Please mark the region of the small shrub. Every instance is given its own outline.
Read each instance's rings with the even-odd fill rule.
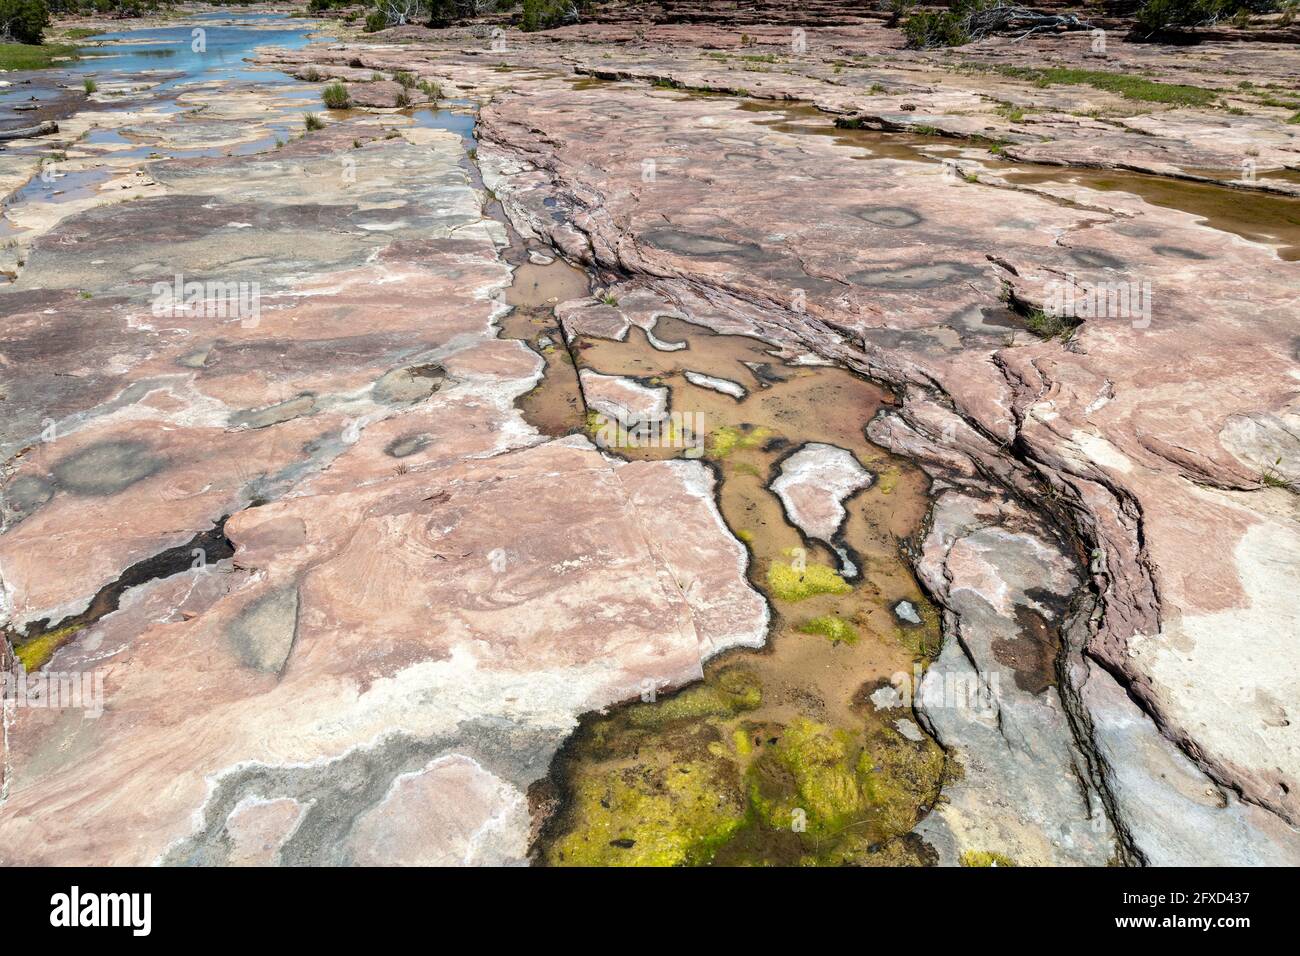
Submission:
[[[309,66],[303,73],[303,80],[310,82],[317,82],[321,80],[321,75],[315,66]]]
[[[375,11],[368,14],[365,19],[363,28],[364,32],[371,33],[377,32],[385,29],[388,25],[386,16],[382,12]]]
[[[912,14],[903,24],[902,29],[906,39],[906,46],[915,49],[960,46],[970,41],[970,36],[965,25],[963,5],[958,4],[949,10],[940,12],[922,11]]]
[[[86,94],[89,95],[94,94],[98,89],[96,80],[88,77],[83,80],[83,88]]]
[[[1059,337],[1069,338],[1079,323],[1078,319],[1058,315],[1039,309],[1033,309],[1025,317],[1026,325],[1031,332],[1043,339],[1050,340]]]
[[[435,81],[425,80],[421,80],[419,84],[419,88],[430,100],[435,101],[440,100],[443,94],[440,85]]]
[[[886,0],[885,7],[890,15],[886,25],[890,27],[897,26],[907,15],[911,13],[915,4],[913,0]]]
[[[1274,463],[1267,465],[1261,470],[1260,483],[1266,487],[1277,487],[1292,490],[1292,483],[1279,471],[1283,460],[1279,456]]]
[[[395,99],[395,103],[398,108],[408,108],[412,103],[410,95],[407,89],[403,88],[397,95]]]
[[[417,84],[418,80],[414,73],[404,71],[400,71],[394,74],[394,80],[400,85],[406,89],[414,88]]]
[[[307,131],[314,131],[324,129],[326,125],[318,114],[308,113],[304,115],[304,126]]]
[[[350,96],[342,82],[335,81],[326,86],[322,92],[322,99],[326,107],[330,109],[347,109],[351,104]]]

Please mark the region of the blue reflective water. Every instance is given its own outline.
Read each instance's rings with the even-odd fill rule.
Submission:
[[[446,109],[418,109],[410,115],[417,126],[447,130],[459,134],[468,148],[473,148],[477,145],[476,136],[476,118],[474,114]],[[465,100],[446,101],[451,105],[469,105],[471,101]]]
[[[199,81],[228,80],[255,80],[268,83],[288,83],[291,79],[278,71],[259,69],[244,61],[260,46],[275,46],[291,49],[301,48],[311,42],[308,35],[316,22],[287,18],[281,14],[263,13],[238,14],[212,13],[192,16],[181,25],[154,29],[114,32],[97,35],[94,40],[131,41],[118,47],[81,47],[81,59],[69,67],[76,73],[101,74],[109,72],[137,73],[147,71],[162,71],[181,74],[165,81],[158,89]],[[245,20],[249,25],[214,21]],[[250,24],[274,24],[260,29]]]

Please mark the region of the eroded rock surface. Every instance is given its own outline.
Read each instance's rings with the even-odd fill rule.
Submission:
[[[636,696],[644,683],[680,685],[697,678],[706,659],[730,646],[762,644],[769,610],[745,578],[746,551],[721,522],[706,467],[685,461],[629,463],[607,458],[583,437],[549,440],[526,423],[512,403],[538,381],[543,360],[522,343],[497,338],[500,296],[512,276],[501,255],[506,236],[471,185],[459,135],[360,117],[263,153],[155,163],[156,195],[70,215],[33,241],[29,262],[4,298],[6,526],[0,544],[6,632],[30,671],[103,677],[103,713],[7,706],[0,859],[9,864],[522,863],[531,827],[525,796],[583,712]],[[257,283],[256,312],[241,309],[155,308],[174,278]],[[233,557],[155,561],[219,523]]]
[[[932,667],[861,695],[926,771],[890,838],[900,861],[1297,863],[1300,859],[1300,741],[1293,723],[1300,521],[1295,494],[1296,254],[1297,129],[1274,97],[1294,68],[1271,44],[1116,45],[1098,57],[1084,35],[988,42],[948,54],[904,52],[898,32],[858,17],[808,30],[798,51],[783,20],[735,30],[697,9],[691,23],[630,26],[617,16],[490,48],[481,30],[395,29],[372,41],[266,53],[263,59],[316,84],[332,77],[381,110],[398,104],[400,70],[482,103],[476,162],[519,235],[591,268],[607,292],[556,309],[566,338],[644,339],[659,352],[690,348],[654,335],[663,317],[767,342],[773,361],[746,363],[758,393],[789,363],[838,362],[896,388],[867,431],[875,444],[921,463],[934,481],[931,518],[909,551],[928,593],[942,608],[946,641]],[[164,121],[197,152],[140,173],[125,159],[110,210],[98,185],[57,211],[18,210],[25,263],[0,307],[0,356],[5,371],[3,613],[21,660],[65,673],[106,669],[109,706],[97,721],[58,711],[8,708],[0,858],[7,862],[518,862],[528,847],[523,801],[582,712],[700,676],[700,660],[728,647],[762,645],[769,611],[746,579],[747,553],[721,522],[710,471],[694,461],[616,461],[579,436],[547,441],[513,406],[538,381],[543,361],[521,342],[495,338],[506,238],[470,185],[461,138],[393,114],[348,119],[275,151],[225,158],[228,145],[253,142],[246,91],[229,112]],[[258,315],[156,314],[147,292],[179,274],[259,283]],[[588,404],[662,414],[666,392],[606,368],[577,376]],[[235,556],[152,574],[150,562],[220,528]],[[1049,328],[1040,309],[1097,288],[1116,302],[1069,330]],[[788,487],[790,518],[820,541],[844,495],[798,503]],[[1146,77],[1154,91],[1057,73],[1059,66]],[[1170,178],[1088,175],[1095,166]]]
[[[872,483],[872,476],[849,451],[820,443],[807,443],[782,462],[780,475],[772,482],[771,488],[779,496],[788,519],[806,535],[819,540],[835,549],[840,556],[842,573],[854,577],[858,570],[847,552],[835,542],[846,515],[844,500]]]
[[[517,43],[509,63],[625,82],[533,74],[520,95],[501,94],[484,110],[479,153],[486,176],[518,228],[597,268],[638,276],[692,322],[803,347],[899,386],[903,400],[873,426],[873,440],[926,462],[934,476],[983,498],[1013,493],[1039,506],[1078,543],[1033,536],[1057,553],[1016,585],[1052,631],[1064,620],[1065,579],[1048,570],[1064,560],[1099,599],[1083,654],[1122,681],[1167,754],[1182,753],[1209,787],[1239,791],[1264,817],[1242,814],[1240,859],[1260,861],[1298,853],[1297,746],[1287,712],[1297,608],[1292,590],[1275,578],[1298,540],[1296,498],[1284,485],[1295,452],[1281,424],[1293,414],[1295,275],[1287,210],[1230,195],[1160,191],[1148,181],[1104,182],[1008,165],[961,138],[1003,140],[1003,154],[1078,165],[1116,165],[1276,192],[1292,192],[1296,134],[1257,90],[1282,81],[1283,60],[1270,45],[1232,44],[1232,56],[1260,78],[1244,86],[1220,74],[1222,50],[1119,45],[1102,60],[1066,41],[992,42],[947,57],[951,73],[897,49],[896,34],[869,26],[809,35],[809,54],[788,56],[775,48],[779,31],[754,33],[772,63],[708,51],[671,24],[644,33],[596,23]],[[1019,314],[1049,304],[1061,289],[1140,289],[1151,286],[1147,304],[1090,316],[1066,339],[1033,336]],[[1033,859],[1101,859],[1108,828],[1091,797],[1061,819],[1034,821],[1022,854]],[[1001,70],[1013,54],[1019,67],[1079,66],[1185,84],[1187,105],[1150,107],[1088,81],[1059,83]],[[1030,720],[1054,749],[1049,768],[1032,802],[1051,811],[1058,786],[1083,774],[1075,742],[1091,752],[1084,715],[1067,721],[1061,707]],[[949,631],[968,626],[988,648],[1025,639],[1008,629],[1003,568],[977,574],[980,607],[949,607]],[[1094,752],[1092,779],[1131,859],[1158,859],[1123,821],[1146,813],[1138,793],[1158,793],[1108,775]],[[499,92],[502,77],[480,67],[470,38],[428,37],[403,54],[409,61],[450,57],[458,84]],[[736,96],[695,96],[693,89],[810,100],[819,110],[753,104]],[[946,142],[891,140],[885,130],[948,134]],[[1136,744],[1127,770],[1156,783]],[[952,746],[981,749],[973,724],[965,738],[949,727]],[[948,856],[990,848],[958,837]],[[864,129],[835,131],[827,113]],[[1247,158],[1261,175],[1236,182]],[[1231,213],[1241,203],[1253,210],[1253,224]],[[1044,706],[1041,687],[1020,714]],[[654,44],[672,36],[672,55]]]

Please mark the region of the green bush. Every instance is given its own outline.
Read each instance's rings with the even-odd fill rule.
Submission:
[[[45,28],[50,25],[50,15],[45,0],[0,0],[0,32],[11,40],[27,44],[38,44],[42,42]]]
[[[957,0],[949,10],[939,12],[921,11],[914,13],[903,22],[902,29],[906,38],[906,46],[915,49],[959,46],[970,42],[967,24],[968,15],[984,6],[987,0]]]
[[[529,32],[549,29],[578,21],[578,5],[572,0],[524,0],[522,16],[520,23],[521,30]]]
[[[388,25],[386,16],[377,10],[368,14],[365,19],[364,26],[364,32],[373,33],[385,29]]]
[[[1231,20],[1241,27],[1247,24],[1252,13],[1268,13],[1277,10],[1279,6],[1277,0],[1146,0],[1137,12],[1134,33],[1140,39],[1155,37],[1189,27]]]

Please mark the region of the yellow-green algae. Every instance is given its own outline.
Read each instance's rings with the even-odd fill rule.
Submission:
[[[771,595],[783,601],[795,602],[823,594],[848,594],[853,588],[831,567],[817,563],[811,563],[800,569],[792,564],[775,561],[768,568],[767,581]]]
[[[941,624],[938,611],[933,604],[922,598],[912,597],[911,601],[922,621],[922,625],[899,626],[894,628],[894,637],[899,645],[909,650],[917,660],[924,660],[941,646]]]
[[[1018,865],[1013,859],[999,853],[990,851],[983,851],[967,850],[960,855],[960,865],[964,867],[1014,867]]]
[[[834,642],[852,644],[858,641],[858,632],[854,627],[840,618],[832,615],[823,615],[801,623],[797,628],[801,633],[824,636]]]
[[[710,430],[706,439],[706,451],[711,458],[724,458],[735,451],[758,448],[774,434],[771,430],[761,426],[752,428],[724,425]]]
[[[539,861],[553,865],[690,865],[752,863],[910,865],[925,861],[923,849],[906,841],[910,829],[937,798],[945,767],[942,751],[929,739],[915,743],[884,727],[842,728],[799,717],[784,726],[753,723],[747,715],[762,701],[755,675],[742,667],[728,667],[675,696],[652,703],[638,703],[588,724],[575,740],[583,759],[566,764],[566,804],[538,848]]]
[[[81,627],[79,623],[47,632],[13,648],[14,654],[22,664],[26,672],[32,672],[44,666],[58,649],[70,640]]]
[[[543,860],[553,865],[588,866],[661,866],[698,865],[710,862],[715,850],[743,824],[743,801],[726,761],[697,760],[668,766],[629,767],[608,774],[595,768],[580,772],[574,786],[573,803],[581,809],[581,826],[569,830],[547,849]]]
[[[696,684],[661,701],[647,702],[630,707],[626,714],[628,723],[635,727],[655,727],[678,719],[696,719],[711,716],[730,716],[757,708],[762,702],[761,688],[755,676],[746,670],[724,670],[715,682]]]

